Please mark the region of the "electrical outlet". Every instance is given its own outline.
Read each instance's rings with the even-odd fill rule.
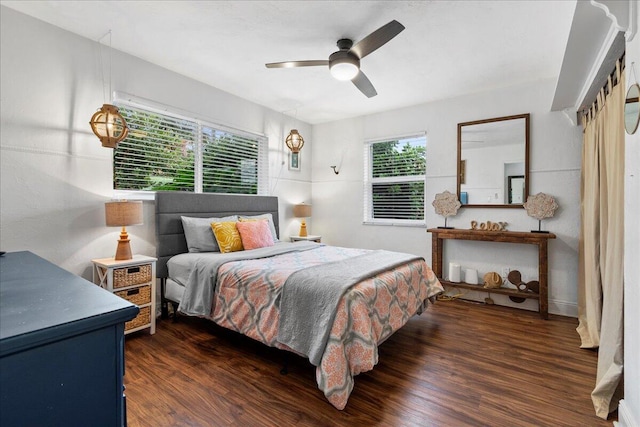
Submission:
[[[506,267],[503,267],[502,269],[502,273],[503,281],[505,281],[505,283],[508,279],[508,275],[510,271],[510,268]]]

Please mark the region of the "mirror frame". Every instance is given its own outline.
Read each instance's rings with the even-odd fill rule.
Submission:
[[[625,130],[627,134],[632,135],[637,131],[640,121],[640,110],[635,112],[635,117],[634,119],[635,123],[631,122],[633,124],[630,126],[626,126],[630,123],[627,122],[627,115],[629,112],[631,104],[638,104],[639,100],[640,86],[637,82],[629,87],[625,97],[624,120],[624,124]],[[635,90],[635,97],[632,97],[632,90]]]
[[[529,164],[530,158],[529,154],[530,140],[530,113],[516,115],[500,117],[467,122],[458,123],[457,140],[457,171],[456,175],[457,179],[457,194],[459,201],[461,194],[461,175],[463,171],[461,167],[462,137],[462,130],[463,126],[475,125],[494,122],[521,119],[525,118],[525,168],[524,175],[525,179],[524,190],[524,203],[527,199],[529,194]],[[462,204],[461,207],[480,208],[523,208],[523,204]]]

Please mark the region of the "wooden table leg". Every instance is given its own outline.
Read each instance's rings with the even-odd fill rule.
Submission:
[[[548,256],[547,252],[548,248],[547,241],[545,240],[538,243],[539,261],[539,309],[540,315],[544,320],[548,319]]]
[[[432,236],[432,263],[431,267],[435,274],[439,279],[443,278],[442,262],[443,256],[443,240],[436,236]]]

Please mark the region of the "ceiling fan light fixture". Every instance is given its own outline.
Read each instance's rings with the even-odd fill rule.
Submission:
[[[357,57],[348,51],[341,50],[332,54],[329,59],[329,66],[332,76],[338,80],[343,81],[352,80],[358,74],[360,62]]]
[[[345,38],[339,39],[336,44],[339,50],[331,54],[327,60],[315,60],[293,61],[270,63],[264,64],[268,68],[284,68],[299,67],[328,66],[333,77],[338,80],[345,81],[350,80],[360,92],[369,98],[376,96],[377,92],[369,79],[360,69],[360,60],[381,47],[394,38],[406,28],[396,20],[392,20],[368,35],[354,45],[353,40]]]
[[[355,64],[347,62],[332,64],[331,68],[330,68],[332,76],[338,80],[343,81],[351,80],[359,73],[359,68]]]

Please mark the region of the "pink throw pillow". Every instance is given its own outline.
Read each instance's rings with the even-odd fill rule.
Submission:
[[[269,227],[268,220],[259,220],[255,221],[240,221],[235,224],[239,233],[245,250],[255,249],[265,247],[273,246],[274,242],[271,231]]]

